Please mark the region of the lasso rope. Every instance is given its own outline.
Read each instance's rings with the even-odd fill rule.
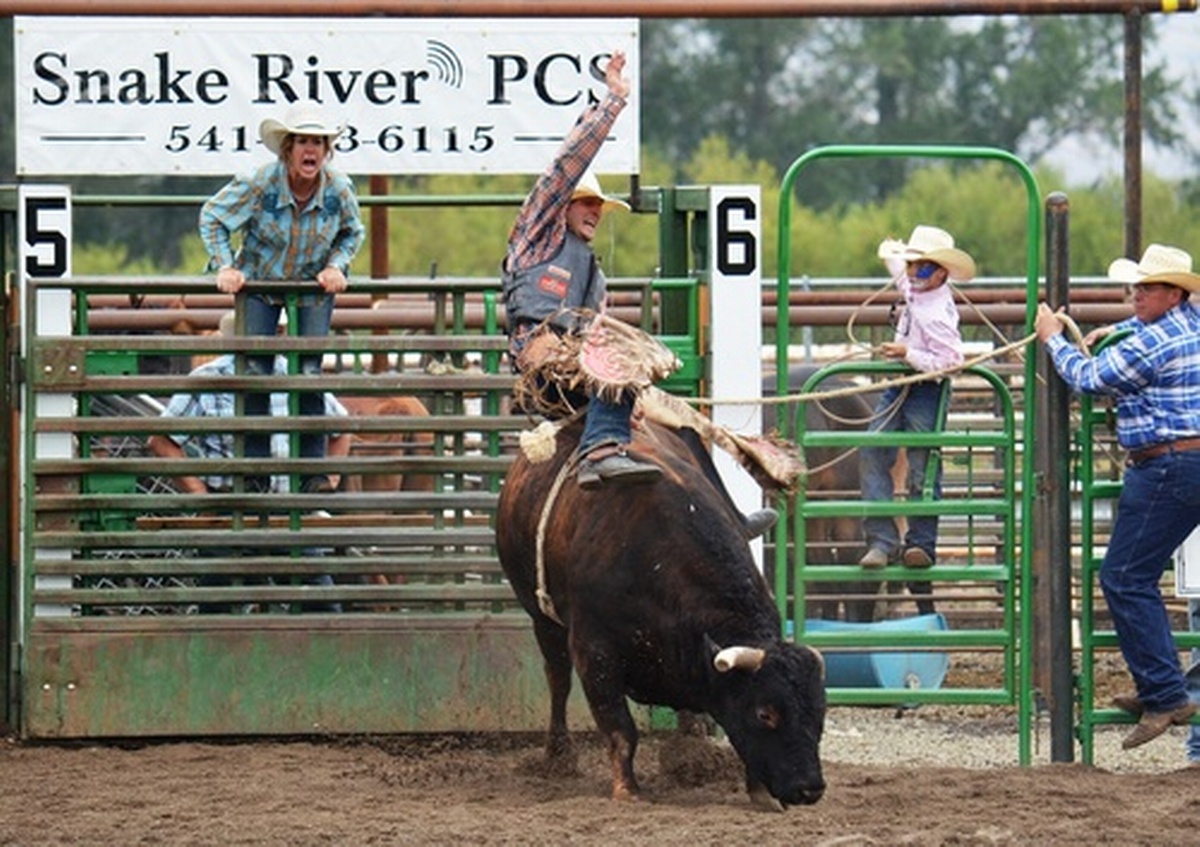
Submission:
[[[1035,332],[1022,339],[970,358],[958,365],[928,372],[918,372],[893,379],[883,380],[865,385],[856,385],[822,391],[754,398],[727,398],[707,396],[695,397],[678,397],[684,402],[696,405],[720,405],[727,406],[750,405],[779,405],[791,403],[816,401],[873,392],[892,387],[903,386],[953,375],[969,368],[1026,346],[1038,337]]]
[[[859,424],[865,421],[846,421],[829,411],[822,401],[885,390],[953,376],[975,366],[1014,352],[1020,361],[1024,362],[1023,349],[1038,337],[1035,331],[1017,342],[1008,342],[1000,347],[967,359],[960,364],[933,371],[914,373],[861,385],[852,385],[836,389],[768,397],[726,398],[707,396],[686,397],[674,395],[675,400],[691,405],[756,406],[811,402],[816,404],[827,417],[839,422]],[[846,327],[851,343],[872,352],[874,348],[859,341],[853,334],[853,326],[857,313],[880,297],[896,280],[890,282],[871,294],[849,318]],[[1091,355],[1077,325],[1065,312],[1059,311],[1056,316],[1086,354]],[[999,339],[1004,340],[1004,335],[960,289],[953,289],[969,304]],[[867,417],[865,423],[896,414],[904,396],[904,392],[886,409]],[[821,466],[807,470],[808,474],[820,472],[839,463],[855,452],[857,448],[852,448]],[[542,579],[541,534],[551,503],[548,499],[539,528],[538,548],[539,586]],[[553,494],[557,494],[563,474],[574,466],[569,461],[560,472]],[[557,621],[552,604],[547,595],[545,602],[550,610],[547,614]],[[578,416],[581,410],[572,409],[572,417]],[[544,601],[539,590],[539,605]]]

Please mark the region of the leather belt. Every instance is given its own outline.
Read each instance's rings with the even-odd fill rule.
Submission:
[[[1192,437],[1169,442],[1165,442],[1129,452],[1126,464],[1136,465],[1165,454],[1177,452],[1184,452],[1200,450],[1200,437]]]

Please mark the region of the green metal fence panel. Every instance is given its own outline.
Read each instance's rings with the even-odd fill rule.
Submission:
[[[1032,604],[1020,601],[1031,596],[1032,520],[1019,521],[1020,514],[1032,515],[1034,467],[1029,455],[1033,446],[1034,394],[1025,391],[1022,426],[1018,432],[1008,385],[987,368],[974,367],[963,374],[983,379],[995,392],[1000,426],[986,434],[948,426],[943,432],[918,436],[908,433],[871,434],[871,445],[937,447],[944,461],[950,450],[963,450],[967,471],[961,496],[920,502],[866,503],[856,500],[809,502],[802,492],[789,506],[790,517],[777,528],[774,567],[776,597],[783,617],[798,639],[825,648],[903,651],[923,646],[946,650],[992,650],[1003,655],[1003,684],[987,690],[950,689],[937,691],[830,689],[830,703],[899,704],[927,702],[996,703],[1016,706],[1019,728],[1019,758],[1022,764],[1030,763],[1034,701],[1031,682]],[[1002,618],[994,627],[927,633],[885,631],[869,634],[843,631],[812,633],[805,628],[805,592],[807,584],[837,579],[856,582],[936,580],[955,584],[982,579],[996,583]],[[806,568],[806,520],[824,515],[858,519],[870,515],[902,516],[912,514],[935,514],[964,521],[967,529],[963,566],[938,565],[926,572],[896,566],[866,572],[855,563]],[[790,337],[787,303],[792,272],[791,241],[791,209],[797,181],[806,167],[820,160],[877,157],[995,160],[1015,167],[1025,189],[1027,300],[1025,326],[1032,327],[1037,300],[1042,217],[1037,183],[1028,167],[1009,152],[992,148],[940,146],[850,145],[817,148],[796,159],[785,174],[780,192],[776,336],[776,362],[787,362]],[[780,416],[785,437],[795,431],[800,446],[842,446],[849,449],[864,442],[863,433],[803,433],[803,415]],[[983,483],[973,454],[985,450],[998,462],[999,478]],[[987,557],[974,534],[978,522],[992,521],[996,538]],[[778,367],[776,394],[789,394],[787,368]],[[1034,385],[1034,358],[1026,356],[1024,385]],[[896,374],[906,370],[881,363],[862,370]],[[836,366],[809,379],[812,387],[840,369]],[[1015,461],[1020,450],[1025,454],[1019,468]]]
[[[374,300],[364,313],[420,307],[426,329],[346,324],[326,338],[259,338],[174,335],[169,323],[139,334],[113,334],[111,317],[137,299],[212,296],[211,279],[79,278],[29,283],[24,306],[36,327],[40,290],[69,288],[74,305],[70,335],[31,338],[24,393],[26,532],[23,547],[22,734],[35,737],[542,729],[546,718],[544,679],[528,621],[502,576],[494,546],[495,506],[520,431],[534,422],[508,410],[512,383],[497,307],[497,281],[369,281],[355,286]],[[290,357],[319,351],[327,363],[319,389],[380,403],[345,418],[288,416],[181,419],[158,416],[175,391],[244,393],[251,388],[295,395],[314,387],[308,376],[189,377],[192,357],[278,353]],[[248,459],[239,445],[229,459],[159,458],[146,450],[149,435],[230,433],[293,432],[282,455]],[[349,433],[350,454],[338,460],[299,459],[298,432]],[[613,288],[640,292],[643,301],[626,316],[656,331],[658,281],[613,281]],[[334,495],[298,493],[299,477],[321,471],[357,481]],[[174,480],[190,475],[231,477],[230,489],[208,494],[184,494]],[[694,325],[667,338],[701,372],[700,334]],[[661,287],[677,292],[692,322],[698,319],[698,289],[692,280],[668,280]],[[255,474],[287,479],[286,492],[253,493],[237,481]],[[395,396],[420,397],[428,414],[396,416],[381,405]],[[36,414],[39,398],[59,400],[57,414]],[[581,697],[572,699],[576,722],[588,722]],[[677,387],[695,393],[695,381],[680,380]]]

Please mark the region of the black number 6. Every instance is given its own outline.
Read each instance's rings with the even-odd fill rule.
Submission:
[[[755,203],[749,197],[729,197],[721,200],[717,207],[717,260],[718,268],[722,274],[733,276],[744,276],[752,274],[756,268],[756,239],[752,232],[730,229],[731,212],[738,211],[743,213],[740,220],[755,220],[757,212]],[[739,246],[740,259],[734,259],[732,255],[734,246]]]

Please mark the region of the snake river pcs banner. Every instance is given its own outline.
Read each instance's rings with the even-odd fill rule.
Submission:
[[[324,121],[346,127],[336,146],[336,167],[351,174],[534,173],[542,171],[586,104],[605,96],[604,67],[613,50],[624,50],[634,99],[618,120],[595,165],[599,173],[638,173],[638,21],[627,19],[271,19],[262,18],[36,17],[14,18],[17,172],[21,175],[223,175],[245,172],[270,159],[257,134],[263,118],[282,119],[296,105],[315,109]]]

